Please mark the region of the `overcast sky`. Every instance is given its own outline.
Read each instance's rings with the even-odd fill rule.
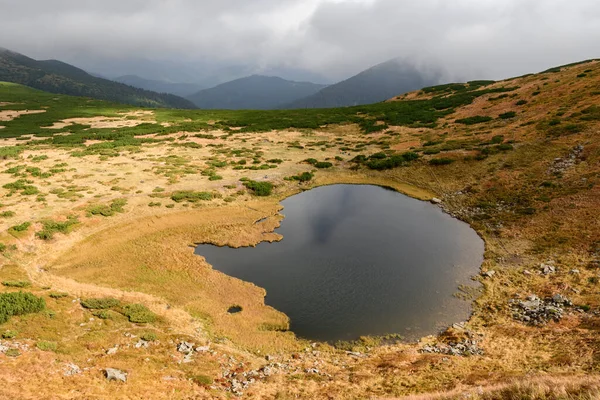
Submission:
[[[552,66],[600,56],[600,0],[101,0],[0,0],[0,45],[39,59],[54,58],[89,66],[89,60],[119,61],[130,58],[156,60],[170,59],[190,65],[209,60],[221,65],[248,65],[254,68],[286,67],[307,70],[333,81],[347,77],[377,63],[400,56],[418,63],[440,65],[448,72],[448,79],[501,78],[537,71]]]

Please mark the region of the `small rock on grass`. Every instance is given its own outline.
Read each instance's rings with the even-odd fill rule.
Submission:
[[[104,374],[107,380],[110,381],[127,382],[127,373],[123,371],[117,369],[111,368],[107,368],[104,370]]]

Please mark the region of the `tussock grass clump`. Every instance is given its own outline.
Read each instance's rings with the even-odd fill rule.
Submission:
[[[16,292],[12,293],[4,293],[0,294],[0,324],[7,322],[11,316],[16,316],[39,312],[45,309],[46,305],[44,299],[27,292]]]
[[[55,299],[59,299],[63,298],[68,297],[68,294],[63,292],[53,292],[49,294],[49,297]]]
[[[243,183],[244,186],[252,191],[254,195],[263,197],[271,195],[274,185],[269,182],[259,182],[251,180],[247,180]]]
[[[315,167],[321,169],[325,169],[330,168],[334,165],[330,162],[318,162],[314,164]]]
[[[58,347],[57,343],[48,341],[40,341],[36,343],[36,347],[40,350],[45,351],[56,351]]]
[[[4,339],[13,339],[17,337],[18,333],[17,331],[11,330],[6,330],[6,331],[2,333],[1,337]]]
[[[120,305],[120,301],[116,299],[112,298],[88,298],[90,299],[85,299],[80,302],[83,308],[96,310],[101,309],[109,309]]]
[[[126,304],[122,310],[122,314],[128,318],[130,322],[137,323],[150,323],[156,321],[157,315],[150,311],[146,306],[139,304]]]
[[[140,336],[141,339],[150,342],[155,341],[159,338],[158,337],[155,332],[146,332]]]
[[[516,112],[512,111],[510,111],[499,115],[499,118],[502,119],[507,119],[514,118],[516,116]]]
[[[205,375],[193,375],[189,377],[190,380],[197,384],[201,386],[207,386],[212,384],[214,380],[210,377]]]

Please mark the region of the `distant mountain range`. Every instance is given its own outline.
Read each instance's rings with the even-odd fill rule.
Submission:
[[[280,108],[325,108],[350,106],[375,103],[389,99],[400,94],[416,90],[439,83],[437,76],[423,73],[411,65],[398,60],[393,59],[370,68],[350,78],[322,89],[318,92],[305,98],[294,101]]]
[[[205,88],[204,85],[192,83],[175,83],[163,81],[147,79],[134,75],[126,75],[112,79],[115,81],[131,86],[160,93],[168,93],[183,97],[191,95]]]
[[[191,101],[171,94],[153,92],[105,79],[93,76],[78,68],[60,61],[54,60],[38,61],[9,50],[0,48],[0,81],[5,81],[17,83],[49,92],[78,96],[83,96],[139,106],[170,108],[196,108]]]
[[[283,105],[314,94],[326,86],[307,82],[295,82],[276,77],[256,75],[230,81],[209,89],[205,89],[186,97],[201,109],[274,109]]]

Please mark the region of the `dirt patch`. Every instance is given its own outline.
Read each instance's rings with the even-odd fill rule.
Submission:
[[[90,125],[91,128],[117,128],[134,127],[146,123],[156,123],[156,121],[148,117],[153,116],[153,111],[139,110],[121,114],[121,117],[107,117],[101,116],[89,118],[71,118],[56,122],[51,126],[42,127],[48,129],[61,129],[74,124],[85,125]],[[129,119],[134,117],[139,119]]]
[[[47,111],[45,110],[24,110],[20,111],[8,110],[3,110],[5,111],[0,111],[0,121],[11,121],[16,118],[20,117],[22,115],[34,114],[43,113]]]

